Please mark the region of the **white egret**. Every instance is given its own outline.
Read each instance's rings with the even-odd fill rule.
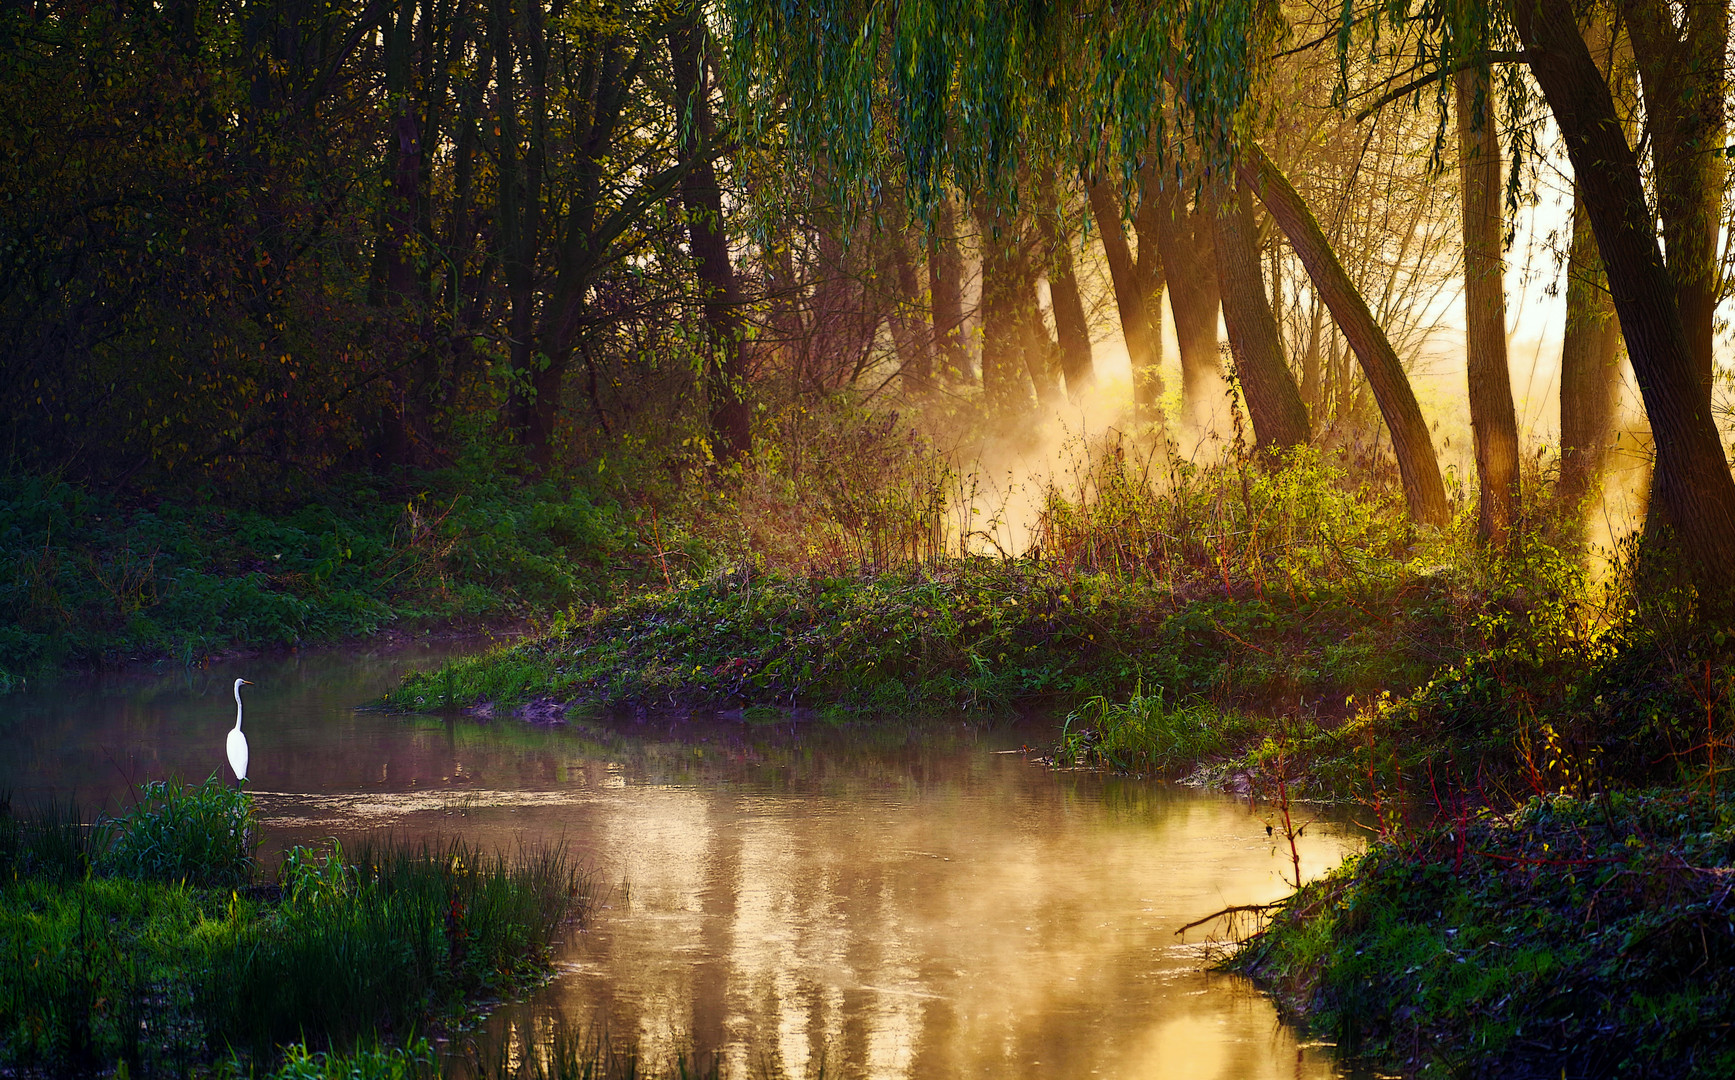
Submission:
[[[242,685],[252,685],[248,680],[237,678],[234,684],[234,695],[237,706],[236,726],[229,732],[227,739],[227,754],[229,762],[239,782],[244,782],[247,778],[249,751],[247,741],[242,731],[242,712],[241,689]]]

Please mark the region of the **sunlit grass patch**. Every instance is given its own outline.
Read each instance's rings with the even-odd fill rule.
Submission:
[[[545,637],[408,677],[385,701],[396,709],[432,711],[490,701],[503,708],[542,696],[594,705],[823,706],[838,704],[888,713],[938,709],[1003,710],[1034,703],[1068,704],[1129,693],[1140,685],[1163,685],[1176,694],[1243,706],[1415,684],[1426,680],[1458,631],[1451,592],[1413,581],[1394,586],[1383,600],[1354,599],[1323,586],[1305,597],[1192,585],[1179,589],[1148,575],[1127,577],[1091,571],[1061,572],[1045,561],[970,559],[857,577],[724,574],[684,588],[642,596],[558,623]],[[1394,646],[1345,648],[1371,625],[1403,631]]]
[[[1206,701],[1166,702],[1162,689],[1147,694],[1141,686],[1126,702],[1116,703],[1098,695],[1067,716],[1053,756],[1058,765],[1103,767],[1121,771],[1171,772],[1191,768],[1207,759],[1221,755],[1251,737],[1261,727],[1257,721],[1239,712],[1226,712]]]

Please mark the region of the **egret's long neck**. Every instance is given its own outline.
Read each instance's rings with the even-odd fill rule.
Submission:
[[[239,686],[236,686],[234,695],[237,705],[237,716],[235,730],[240,730],[242,722],[242,704]]]

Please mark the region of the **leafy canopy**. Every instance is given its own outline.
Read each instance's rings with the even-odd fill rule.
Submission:
[[[1148,158],[1180,162],[1173,148],[1188,135],[1208,150],[1224,150],[1248,116],[1260,57],[1283,35],[1283,18],[1272,0],[1133,0],[1127,4],[1043,3],[1033,0],[726,0],[726,17],[733,34],[731,93],[737,115],[751,132],[761,135],[777,117],[786,121],[792,147],[822,163],[854,202],[877,198],[885,169],[901,162],[909,201],[921,212],[931,209],[949,179],[966,192],[1005,186],[1022,154],[1052,155],[1088,172],[1108,163],[1130,179]]]

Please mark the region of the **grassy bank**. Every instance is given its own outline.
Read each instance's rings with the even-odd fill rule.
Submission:
[[[1416,685],[1456,651],[1452,590],[1442,582],[1419,574],[1355,593],[1323,586],[1305,593],[1164,582],[1150,577],[1062,571],[1037,560],[969,559],[861,576],[792,576],[735,571],[683,589],[650,594],[558,625],[543,638],[409,678],[387,701],[397,709],[430,710],[492,702],[505,707],[537,698],[599,706],[850,706],[884,710],[1005,708],[1037,702],[1067,702],[1161,684],[1173,693],[1252,705],[1331,698],[1379,687]]]
[[[57,1074],[125,1067],[131,1075],[175,1075],[237,1055],[245,1062],[269,1066],[292,1040],[339,1048],[384,1037],[398,1038],[461,1014],[467,1002],[521,991],[543,977],[559,927],[589,904],[586,881],[558,854],[500,858],[458,844],[288,850],[275,881],[256,881],[248,798],[212,781],[198,787],[158,786],[127,815],[85,826],[69,808],[0,818],[0,951],[14,972],[0,996],[0,1069]]]
[[[1726,1077],[1735,1069],[1728,1032],[1735,1019],[1735,932],[1735,804],[1726,790],[1696,788],[1537,798],[1508,815],[1476,811],[1386,842],[1294,896],[1266,929],[1232,958],[1231,967],[1255,977],[1297,1016],[1353,1054],[1421,1076],[1597,1077]]]
[[[645,579],[652,571],[628,516],[612,502],[566,484],[521,482],[480,463],[434,473],[354,474],[318,491],[285,494],[277,504],[237,509],[188,497],[172,501],[126,501],[37,475],[0,478],[0,609],[17,615],[0,621],[0,689],[69,666],[135,659],[193,660],[228,649],[330,641],[372,634],[391,624],[494,620],[548,612],[601,599],[619,584]]]

